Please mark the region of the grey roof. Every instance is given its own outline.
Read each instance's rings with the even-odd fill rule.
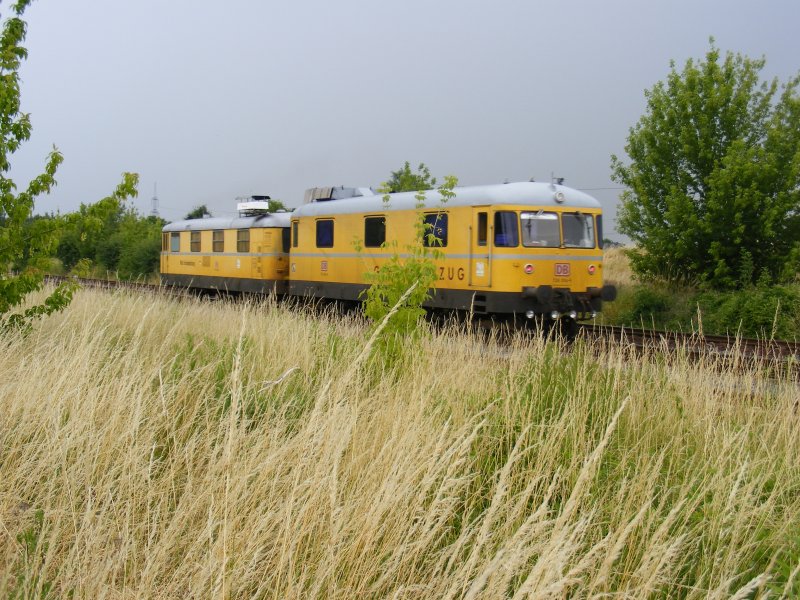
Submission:
[[[279,227],[289,227],[291,213],[287,212],[285,213],[272,213],[265,215],[249,217],[193,219],[172,222],[163,227],[162,231],[167,232],[202,230],[239,229]]]
[[[595,198],[573,188],[541,182],[519,182],[514,183],[454,188],[456,196],[446,202],[445,207],[458,206],[515,204],[539,207],[560,207],[598,209],[602,206]],[[380,212],[412,209],[416,206],[415,192],[391,194],[388,206],[384,203],[381,195],[359,197],[310,203],[301,206],[292,213],[292,217],[303,216],[317,216],[343,214],[358,212]],[[440,208],[441,194],[434,190],[426,192],[425,208]],[[557,202],[554,197],[559,193],[563,194],[563,202]]]

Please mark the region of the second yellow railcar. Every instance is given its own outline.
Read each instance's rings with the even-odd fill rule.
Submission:
[[[164,284],[185,287],[241,292],[286,294],[288,290],[289,213],[274,213],[228,219],[215,218],[178,221],[167,225],[162,229],[161,277]]]

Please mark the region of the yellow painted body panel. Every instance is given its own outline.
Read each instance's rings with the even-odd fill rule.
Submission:
[[[448,245],[437,249],[445,256],[436,261],[439,277],[436,288],[502,292],[519,292],[525,287],[548,285],[577,292],[602,287],[602,250],[598,248],[542,248],[524,247],[521,243],[516,247],[495,247],[493,231],[494,213],[498,211],[537,211],[538,207],[513,205],[495,206],[489,207],[461,206],[441,209],[448,215]],[[380,267],[394,252],[393,242],[397,243],[397,251],[402,255],[414,239],[416,211],[389,211],[382,213],[337,214],[330,216],[307,216],[291,219],[297,222],[297,240],[292,239],[291,258],[291,280],[327,283],[366,284],[365,274]],[[386,248],[356,248],[364,245],[364,218],[370,216],[386,216]],[[316,220],[335,220],[333,248],[316,248]],[[480,211],[488,213],[487,245],[476,245],[476,228],[473,215]],[[564,213],[575,213],[572,207],[541,206],[542,210]],[[599,209],[581,211],[588,216],[602,214]],[[525,274],[526,264],[533,264],[533,273]],[[589,265],[594,265],[594,274],[589,273]],[[436,211],[426,210],[426,215]]]
[[[209,230],[200,231],[200,251],[191,252],[191,231],[177,232],[180,237],[180,248],[178,252],[172,252],[169,245],[172,233],[164,233],[165,240],[162,244],[161,261],[161,273],[165,275],[179,275],[271,280],[284,280],[288,278],[288,254],[283,252],[281,228],[250,228],[249,252],[237,252],[237,229],[222,230],[224,239],[223,250],[219,252],[213,252],[213,231]]]

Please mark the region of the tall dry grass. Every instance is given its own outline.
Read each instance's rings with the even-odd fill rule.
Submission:
[[[84,291],[65,313],[41,323],[30,336],[3,339],[0,357],[0,596],[99,598],[339,598],[704,597],[723,598],[800,592],[800,433],[796,386],[756,365],[741,372],[690,362],[679,354],[638,359],[623,348],[567,350],[534,337],[503,347],[453,329],[425,340],[389,366],[361,357],[368,334],[358,321],[304,313],[271,304],[243,305]]]
[[[609,284],[629,286],[634,284],[634,278],[629,259],[625,253],[626,248],[618,247],[605,249],[603,253],[603,274],[604,282]]]

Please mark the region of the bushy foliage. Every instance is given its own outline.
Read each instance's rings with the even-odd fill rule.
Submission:
[[[117,267],[118,275],[124,279],[130,279],[154,273],[158,270],[161,247],[161,230],[164,224],[163,220],[153,216],[145,218],[131,218],[129,222],[123,224],[119,233],[121,251]]]
[[[659,315],[667,312],[672,304],[673,296],[666,290],[654,286],[647,285],[637,287],[633,293],[632,303],[630,309],[624,313],[623,320],[628,323],[640,323],[649,324],[655,315]]]
[[[410,164],[407,160],[401,169],[391,172],[391,176],[389,180],[383,184],[383,188],[389,193],[420,191],[432,190],[436,185],[436,178],[431,176],[430,170],[424,163],[420,163],[415,174],[411,169]]]
[[[764,280],[758,284],[737,290],[719,291],[672,285],[661,282],[645,282],[621,287],[618,299],[604,311],[605,323],[635,327],[651,327],[661,330],[701,331],[705,334],[800,340],[800,285],[770,285]]]
[[[207,217],[205,216],[211,217],[212,215],[205,204],[194,207],[184,218],[188,220],[201,219]]]
[[[641,277],[704,282],[718,289],[752,284],[766,276],[771,282],[794,277],[800,263],[800,97],[798,93],[799,76],[787,82],[780,91],[777,81],[762,82],[759,75],[766,62],[728,53],[723,58],[713,42],[703,61],[688,60],[681,72],[672,64],[667,79],[646,92],[647,112],[629,132],[626,148],[630,165],[612,156],[613,179],[625,186],[618,222],[619,229],[638,244],[630,253],[632,267]]]
[[[77,211],[64,216],[66,225],[61,232],[56,254],[66,270],[72,269],[82,258],[101,264],[110,269],[115,269],[121,250],[114,238],[124,220],[138,217],[135,211],[125,205],[126,198],[137,195],[138,175],[125,172],[122,182],[111,195],[93,204],[82,203]]]
[[[56,245],[60,222],[57,218],[32,218],[36,198],[48,194],[56,183],[55,174],[64,157],[54,148],[46,160],[43,172],[31,180],[21,192],[15,182],[7,175],[11,168],[10,159],[23,143],[30,139],[32,129],[29,115],[21,112],[19,70],[22,62],[27,56],[27,50],[21,45],[26,36],[27,26],[21,18],[30,0],[20,0],[11,6],[12,16],[4,21],[0,38],[0,330],[12,328],[27,328],[33,320],[64,308],[71,300],[76,286],[68,283],[60,285],[40,304],[20,309],[28,296],[43,287],[43,272]]]
[[[271,213],[282,211],[289,211],[285,204],[280,200],[270,198],[267,202],[268,202],[268,211]]]
[[[31,122],[28,114],[21,112],[19,74],[21,63],[27,56],[27,50],[21,45],[26,36],[27,26],[21,17],[31,0],[20,0],[11,5],[12,16],[4,21],[0,38],[0,330],[12,327],[27,328],[33,320],[62,309],[70,302],[76,286],[70,283],[60,285],[40,304],[18,310],[30,294],[42,288],[44,271],[50,266],[49,259],[55,251],[65,225],[74,223],[74,218],[49,215],[42,217],[32,216],[37,197],[48,194],[56,183],[55,174],[64,157],[54,148],[46,160],[43,172],[31,180],[23,190],[19,191],[16,184],[7,174],[11,168],[10,158],[31,135]],[[135,194],[136,176],[126,173],[112,198],[118,201]],[[80,251],[80,246],[88,241],[84,232],[71,237],[65,247],[71,261]]]
[[[437,280],[436,261],[443,255],[436,245],[437,239],[430,224],[425,222],[423,210],[426,199],[425,191],[418,191],[416,195],[415,235],[413,241],[406,245],[402,254],[396,240],[384,243],[383,248],[391,250],[392,256],[375,272],[368,272],[365,277],[371,285],[364,293],[364,314],[378,326],[384,326],[378,343],[385,356],[398,356],[404,343],[420,334],[420,322],[425,313],[422,305],[428,300]],[[455,196],[454,188],[458,184],[455,176],[446,176],[445,181],[438,189],[443,204]],[[385,192],[383,200],[388,205],[391,201],[388,182],[380,190]],[[381,325],[387,317],[387,323]]]
[[[721,333],[738,334],[748,337],[754,337],[796,340],[800,339],[800,286],[775,286],[759,285],[745,290],[721,293],[707,292],[701,294],[696,298],[703,320],[703,330]]]
[[[152,273],[156,270],[159,258],[161,229],[165,222],[160,218],[151,216],[143,217],[133,207],[126,205],[126,198],[136,194],[137,175],[125,174],[123,181],[113,194],[94,204],[82,204],[79,210],[65,216],[66,225],[60,237],[57,254],[65,269],[71,270],[80,262],[117,272],[121,278],[134,278]]]
[[[69,303],[74,289],[71,285],[61,285],[41,304],[11,313],[21,306],[29,294],[41,289],[43,278],[41,272],[43,260],[55,246],[55,230],[31,221],[35,200],[40,196],[49,192],[55,184],[55,173],[64,158],[55,148],[48,156],[43,173],[33,178],[23,190],[19,191],[14,181],[7,175],[11,167],[10,158],[31,135],[31,124],[29,115],[20,111],[19,69],[28,52],[21,45],[26,35],[26,25],[21,16],[29,2],[22,0],[12,5],[12,16],[3,23],[0,39],[0,329],[26,326],[34,319],[61,309]]]

